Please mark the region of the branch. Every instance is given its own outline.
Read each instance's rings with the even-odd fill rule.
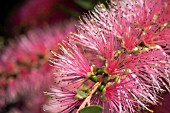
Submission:
[[[92,96],[96,91],[98,87],[101,83],[102,82],[97,82],[92,88],[91,92],[89,92],[89,96],[85,99],[79,108],[76,113],[80,113],[78,112],[85,107],[87,103],[88,106],[90,106],[90,101]]]

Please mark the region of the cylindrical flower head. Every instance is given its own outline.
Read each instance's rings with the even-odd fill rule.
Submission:
[[[51,60],[56,68],[56,79],[57,83],[54,87],[60,91],[63,87],[68,90],[70,89],[76,94],[75,97],[79,102],[79,108],[76,107],[71,110],[66,107],[69,112],[73,110],[78,113],[82,109],[87,106],[94,105],[101,105],[103,108],[103,113],[134,113],[139,112],[144,109],[153,112],[149,107],[150,104],[157,105],[161,93],[165,91],[170,91],[169,84],[170,86],[170,56],[168,56],[170,35],[169,29],[169,17],[165,15],[159,15],[162,10],[165,13],[169,14],[168,10],[170,5],[168,0],[157,0],[153,1],[139,0],[116,1],[117,2],[112,1],[108,4],[109,10],[102,4],[98,5],[95,10],[90,12],[89,15],[84,16],[77,27],[78,33],[71,33],[71,35],[68,42],[64,43],[64,47],[62,49],[63,54],[54,54],[58,58]],[[91,53],[91,55],[97,58],[97,63],[89,63],[93,57],[86,57],[85,50],[87,49],[95,52]],[[75,103],[70,102],[67,106],[77,105],[76,100]],[[58,107],[64,103],[59,103]],[[155,19],[157,15],[159,19]],[[68,88],[65,84],[69,84]],[[62,94],[66,94],[63,90]],[[97,66],[94,64],[100,64]],[[57,109],[56,112],[60,112]],[[161,7],[158,6],[159,3]],[[79,101],[82,100],[82,103]]]
[[[168,83],[170,78],[169,73],[170,75],[170,67],[169,69],[170,63],[170,57],[161,49],[157,48],[153,48],[153,49],[148,50],[138,53],[132,55],[128,54],[122,54],[118,59],[114,59],[108,60],[106,70],[108,74],[112,75],[129,76],[133,74],[136,74],[136,77],[151,85],[157,87],[160,91],[162,87],[165,88],[169,89]]]
[[[119,46],[121,41],[116,39],[118,38],[116,37],[115,36],[115,31],[112,29],[114,29],[113,24],[109,23],[110,22],[109,19],[107,20],[109,13],[105,8],[104,5],[100,5],[94,9],[96,10],[94,11],[92,11],[89,15],[85,16],[84,17],[80,22],[80,23],[78,26],[78,34],[72,33],[71,36],[72,39],[79,44],[94,50],[98,52],[101,56],[107,59],[113,57],[114,51],[115,50],[122,47]],[[112,19],[114,19],[113,17]]]
[[[58,112],[67,113],[71,111],[74,112],[76,111],[74,109],[78,107],[82,102],[84,100],[79,100],[75,98],[76,94],[75,92],[67,89],[62,88],[61,90],[57,90],[56,88],[52,88],[51,90],[52,91],[45,94],[50,95],[51,98],[49,102],[47,103],[49,104],[44,105],[44,110],[46,111],[50,111],[50,113],[56,113],[56,111]]]
[[[60,45],[60,50],[61,48],[62,55],[59,54],[52,51],[52,52],[57,58],[58,59],[52,58],[51,57],[50,61],[52,65],[58,71],[55,73],[56,77],[55,82],[57,86],[57,89],[62,89],[62,87],[66,87],[66,89],[72,89],[73,91],[80,87],[81,86],[83,82],[87,81],[86,78],[88,78],[91,74],[91,68],[89,63],[85,57],[83,55],[76,45],[73,43],[74,44],[69,44],[65,45],[65,47],[62,45]]]
[[[147,102],[148,103],[154,104],[156,103],[156,99],[154,100],[153,101],[150,97],[155,95],[152,95],[148,92],[146,91],[150,88],[145,89],[143,89],[147,87],[143,86],[143,84],[135,81],[135,78],[131,78],[129,79],[128,77],[119,81],[115,85],[111,86],[108,86],[106,89],[106,93],[105,95],[109,104],[109,111],[112,113],[112,112],[121,113],[125,113],[134,112],[138,111],[139,106],[141,106],[147,108],[147,107],[145,106]],[[154,96],[153,98],[155,98]]]
[[[112,2],[109,6],[109,10],[104,7],[104,5],[100,5],[96,7],[94,11],[90,12],[90,14],[85,17],[80,21],[80,25],[78,27],[79,32],[76,34],[73,33],[73,39],[78,43],[89,48],[94,49],[105,57],[113,56],[113,51],[118,48],[117,43],[121,43],[118,39],[122,40],[122,46],[128,50],[132,50],[139,44],[143,42],[147,45],[158,44],[162,46],[166,47],[166,49],[169,49],[170,42],[169,37],[169,18],[170,13],[169,9],[170,9],[169,1],[161,0],[153,0],[155,1],[150,0],[144,1],[146,0],[135,0],[137,1],[130,0],[126,1],[122,0],[123,1]],[[163,22],[160,21],[162,20]],[[78,37],[80,38],[75,38]]]
[[[133,26],[138,30],[139,34],[139,36],[135,38],[140,38],[144,43],[148,45],[157,44],[163,46],[167,51],[167,48],[169,53],[170,43],[169,37],[170,37],[169,33],[170,29],[169,27],[170,23],[169,24],[170,14],[170,1],[168,0],[126,0],[121,0],[116,3],[116,4],[121,7],[115,7],[116,10],[118,10],[118,12],[123,12],[124,16],[130,23],[130,24],[134,24]],[[131,40],[133,38],[132,34],[131,36]]]
[[[13,33],[14,31],[15,33],[26,31],[24,30],[28,31],[28,29],[37,27],[41,27],[47,24],[47,23],[52,25],[53,24],[57,22],[61,22],[62,21],[72,17],[69,15],[70,11],[70,10],[67,11],[67,13],[61,9],[66,7],[72,10],[80,9],[74,12],[75,15],[71,15],[73,16],[77,16],[83,9],[77,6],[76,5],[73,1],[71,1],[68,3],[67,1],[59,0],[24,0],[26,1],[22,1],[22,3],[18,4],[16,8],[15,6],[13,9],[6,20],[6,25],[12,28],[8,28],[7,30],[9,31],[11,29]]]
[[[53,52],[54,55],[59,58],[59,59],[55,61],[51,60],[57,70],[64,74],[77,74],[77,76],[84,77],[86,77],[87,73],[88,73],[92,70],[90,70],[90,66],[87,60],[85,59],[80,51],[77,46],[73,43],[74,44],[67,44],[65,48],[63,45],[60,45],[61,50],[63,53],[63,55],[58,54]]]
[[[42,108],[42,104],[44,103],[47,98],[43,95],[43,92],[48,90],[50,84],[51,84],[52,81],[53,83],[51,74],[54,72],[54,69],[49,65],[48,60],[49,56],[51,56],[50,51],[52,49],[59,53],[58,43],[62,43],[62,40],[67,40],[67,35],[68,35],[70,31],[75,31],[75,28],[73,23],[65,23],[64,26],[57,25],[60,27],[51,26],[43,30],[41,29],[36,29],[29,31],[26,35],[22,35],[20,40],[18,40],[16,44],[12,44],[8,47],[6,49],[2,55],[0,60],[1,64],[0,75],[3,79],[0,80],[0,84],[2,87],[0,90],[0,96],[3,98],[0,98],[0,112],[14,112],[18,113],[22,112],[27,113],[41,113],[43,112]]]
[[[52,97],[49,101],[47,105],[44,106],[44,110],[47,111],[53,112],[55,113],[56,111],[59,112],[67,113],[75,109],[76,112],[77,107],[82,103],[83,99],[83,98],[79,100],[76,96],[76,90],[79,90],[77,89],[82,88],[83,90],[82,84],[86,83],[87,84],[88,83],[87,87],[85,84],[84,88],[86,89],[92,86],[94,83],[90,83],[86,80],[91,76],[91,68],[88,60],[84,56],[78,48],[75,43],[69,43],[63,42],[63,45],[59,44],[62,55],[59,54],[52,51],[52,52],[57,59],[53,58],[50,59],[51,65],[55,68],[57,72],[55,74],[55,84],[51,91],[50,91],[46,93]],[[54,92],[55,89],[58,92]]]

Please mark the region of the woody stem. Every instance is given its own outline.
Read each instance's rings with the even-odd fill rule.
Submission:
[[[90,101],[92,96],[96,91],[98,87],[101,83],[102,82],[97,82],[92,88],[91,92],[89,92],[89,95],[83,102],[80,106],[76,113],[80,113],[78,112],[85,107],[87,103],[88,107],[90,105]]]

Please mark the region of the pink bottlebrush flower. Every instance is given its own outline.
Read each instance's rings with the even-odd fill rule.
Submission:
[[[78,27],[78,34],[75,34],[73,33],[72,39],[76,41],[77,43],[95,50],[101,54],[101,56],[104,56],[104,58],[110,58],[114,56],[114,51],[123,47],[119,46],[121,42],[123,46],[129,50],[132,50],[136,45],[140,43],[141,40],[138,39],[138,37],[140,33],[136,28],[135,30],[135,26],[130,23],[131,22],[126,21],[126,18],[123,18],[123,14],[120,12],[114,13],[115,11],[115,9],[109,9],[114,11],[108,12],[108,11],[103,5],[99,5],[95,10],[96,11],[90,12],[93,14],[91,14],[86,17],[85,16],[81,22],[80,20],[80,24]],[[123,42],[121,41],[122,39],[123,41]]]
[[[148,31],[146,34],[142,36],[143,39],[145,44],[149,45],[156,44],[157,44],[163,47],[166,52],[170,52],[169,47],[170,49],[170,39],[169,41],[170,34],[169,36],[170,29],[168,28],[163,28],[161,32],[158,28],[157,26],[157,28],[153,28],[149,30]]]
[[[57,59],[53,58],[50,59],[51,64],[55,67],[57,71],[55,74],[55,83],[56,83],[52,89],[52,91],[47,92],[47,95],[54,97],[54,99],[50,99],[48,103],[44,106],[44,110],[51,112],[62,112],[66,113],[72,111],[76,112],[76,110],[83,100],[83,98],[77,98],[76,95],[77,95],[76,90],[78,90],[80,89],[85,91],[86,90],[94,85],[94,83],[90,81],[94,79],[91,78],[93,71],[93,66],[90,66],[90,62],[92,58],[91,55],[88,57],[90,53],[82,53],[82,52],[85,48],[81,50],[80,47],[81,46],[75,46],[77,45],[73,42],[69,43],[65,42],[66,43],[63,42],[64,45],[59,45],[61,50],[62,55],[59,54],[52,51],[52,52]],[[90,80],[86,79],[88,78],[92,79]],[[54,90],[57,90],[57,92],[54,92]],[[85,58],[89,58],[88,60]],[[75,110],[75,111],[73,110],[74,108]]]
[[[5,22],[6,22],[6,26],[8,26],[8,30],[7,28],[8,34],[9,32],[13,35],[18,34],[29,31],[30,29],[38,27],[42,27],[48,24],[52,25],[57,22],[61,22],[64,20],[69,20],[67,19],[78,17],[80,14],[84,9],[75,4],[76,3],[72,0],[69,2],[66,1],[68,0],[26,0],[12,9],[14,9],[14,10],[10,12],[10,13]],[[66,10],[67,9],[69,10]]]
[[[170,78],[169,74],[170,68],[169,69],[170,63],[170,59],[169,55],[165,54],[165,52],[161,49],[156,48],[146,51],[142,52],[141,54],[132,56],[131,58],[127,58],[125,61],[125,62],[124,66],[129,69],[139,77],[151,84],[153,86],[155,86],[159,88],[159,91],[161,88],[169,90],[169,87],[167,83],[168,83]]]
[[[170,5],[170,1],[168,0],[146,0],[148,1],[142,0],[135,0],[137,1],[129,0],[123,0],[116,3],[122,7],[114,7],[118,10],[124,12],[123,14],[125,14],[126,18],[127,19],[131,22],[130,23],[134,24],[136,30],[137,29],[141,32],[140,35],[141,38],[140,39],[144,41],[144,43],[149,45],[152,44],[157,44],[163,46],[167,51],[167,48],[169,53],[170,42],[169,37],[169,31]],[[133,36],[131,34],[131,40],[133,40]]]
[[[170,13],[169,8],[170,8],[169,3],[170,3],[169,0],[146,0],[148,1],[142,0],[135,0],[137,1],[129,0],[120,0],[122,1],[117,1],[113,3],[114,5],[116,4],[121,7],[117,7],[115,8],[124,12],[126,16],[128,16],[129,21],[133,21],[136,22],[135,24],[140,27],[143,28],[153,25],[156,23],[159,25],[166,23],[169,21],[169,15],[166,15]]]
[[[41,113],[43,112],[42,108],[42,104],[48,99],[44,97],[43,92],[48,90],[50,83],[51,85],[52,79],[51,73],[54,72],[53,68],[51,68],[51,67],[47,61],[48,59],[51,55],[49,54],[51,49],[55,50],[56,52],[60,52],[57,45],[59,44],[57,43],[62,43],[62,40],[67,40],[66,37],[69,33],[71,31],[75,31],[75,29],[73,25],[73,23],[65,23],[64,26],[59,24],[58,23],[58,27],[49,27],[43,30],[39,29],[35,29],[30,31],[25,35],[20,36],[21,39],[16,42],[18,43],[14,44],[14,43],[7,47],[1,57],[1,65],[0,73],[1,77],[6,79],[1,79],[0,84],[4,84],[2,83],[6,81],[6,84],[2,91],[5,93],[0,93],[0,95],[2,94],[0,101],[2,100],[4,103],[0,108],[1,108],[0,112],[6,112],[6,110],[8,106],[8,110],[7,112],[14,112],[18,113],[22,112],[27,113]]]
[[[5,77],[1,77],[0,80],[0,109],[3,105],[4,107],[5,101],[5,99],[3,98],[5,94],[5,91],[4,90],[7,84],[7,81]],[[0,70],[0,74],[1,76],[1,72]]]
[[[6,94],[5,99],[6,99],[5,104],[2,108],[2,110],[3,110],[8,107],[9,104],[13,105],[8,108],[8,112],[15,112],[12,110],[18,110],[18,112],[17,113],[21,112],[28,113],[30,112],[35,113],[42,113],[43,111],[41,107],[43,103],[44,103],[46,99],[43,94],[43,91],[48,89],[49,85],[50,84],[52,80],[50,74],[45,71],[41,69],[40,70],[28,73],[24,75],[25,74],[18,74],[16,79],[12,79],[8,80],[7,91],[6,89],[5,96]],[[22,109],[21,110],[18,106],[22,107]],[[49,70],[48,70],[49,72],[51,71]],[[49,66],[48,68],[50,69]],[[38,79],[38,83],[37,81]]]
[[[145,89],[143,89],[147,87],[143,86],[143,84],[135,81],[135,78],[131,79],[125,78],[127,79],[123,79],[119,81],[115,85],[111,86],[108,86],[106,89],[106,93],[105,95],[109,104],[109,111],[111,112],[122,113],[133,112],[137,112],[140,105],[141,106],[147,108],[146,106],[146,102],[147,104],[149,103],[154,104],[156,103],[156,99],[154,100],[152,100],[151,96],[153,96],[153,95],[146,91],[150,89],[149,88]],[[156,97],[152,97],[154,98]]]
[[[104,107],[104,112],[103,110],[104,113],[111,112],[121,112],[119,113],[126,112],[133,112],[137,111],[139,106],[141,106],[150,111],[152,111],[151,110],[147,108],[149,103],[152,104],[157,105],[159,95],[156,94],[159,92],[165,91],[164,89],[170,90],[169,89],[169,87],[167,83],[169,82],[169,64],[170,66],[169,60],[169,56],[164,53],[163,50],[154,48],[148,51],[146,51],[136,54],[126,54],[122,53],[117,59],[113,58],[112,60],[108,60],[108,61],[106,65],[106,72],[114,78],[115,77],[119,77],[118,81],[112,80],[113,83],[110,80],[108,84],[112,84],[114,85],[109,86],[106,85],[105,99],[100,99],[100,95],[95,96],[92,100],[92,104],[97,105],[95,104],[100,105]],[[110,109],[105,109],[105,108],[109,108],[107,107],[110,106]]]
[[[152,88],[143,82],[139,81],[136,78],[135,74],[134,76],[118,77],[116,81],[111,80],[106,86],[105,90],[102,93],[104,94],[98,93],[96,94],[92,97],[91,102],[92,105],[101,105],[103,108],[103,113],[115,113],[113,112],[120,113],[129,113],[137,112],[142,109],[138,109],[141,107],[150,111],[153,111],[148,108],[148,103],[152,104],[157,105],[157,96],[155,96],[154,92],[150,91],[150,88]]]
[[[165,89],[169,90],[168,82],[170,77],[169,74],[170,69],[169,56],[164,53],[163,50],[157,49],[151,49],[151,50],[136,54],[128,56],[127,54],[125,55],[120,56],[117,60],[111,60],[107,62],[108,66],[106,67],[106,71],[111,75],[116,76],[114,75],[119,76],[126,79],[127,78],[131,77],[124,85],[124,81],[127,81],[125,80],[121,81],[114,85],[106,88],[106,96],[109,102],[110,101],[111,101],[109,105],[112,105],[114,110],[117,112],[134,112],[138,109],[136,109],[136,104],[145,107],[146,103],[155,104],[156,106],[158,96],[157,93],[160,92],[165,91]],[[118,91],[121,91],[124,96],[121,96],[120,92]],[[124,99],[120,101],[116,98],[119,98]],[[117,90],[117,85],[119,86]],[[140,100],[141,97],[142,100]]]
[[[86,59],[82,54],[81,52],[76,45],[72,44],[67,44],[66,47],[59,45],[62,47],[60,47],[63,54],[64,55],[57,54],[59,53],[51,52],[58,58],[56,59],[52,58],[50,61],[52,65],[56,68],[57,72],[55,74],[56,76],[55,81],[57,88],[61,90],[62,87],[68,87],[65,89],[70,89],[74,90],[80,87],[81,87],[82,83],[87,82],[86,78],[88,78],[89,77],[91,73],[91,69],[90,65]]]
[[[66,89],[63,88],[62,90],[58,90],[55,88],[51,89],[51,92],[46,93],[51,96],[51,98],[47,105],[44,106],[44,110],[49,111],[49,109],[51,113],[56,113],[56,111],[59,112],[66,113],[71,112],[69,111],[75,112],[74,109],[75,108],[79,106],[82,101],[83,100],[79,100],[75,98],[76,94],[73,90],[72,92],[70,88],[70,90]]]
[[[73,91],[69,94],[75,93],[76,100],[79,100],[78,106],[70,109],[68,107],[77,104],[75,100],[74,103],[65,103],[68,112],[74,110],[78,113],[79,111],[87,106],[94,105],[101,105],[103,108],[103,113],[112,113],[116,112],[121,113],[132,113],[139,112],[142,110],[147,110],[153,113],[153,110],[149,109],[149,105],[157,105],[160,94],[166,91],[170,91],[169,85],[170,79],[170,58],[167,52],[169,49],[168,41],[170,40],[169,33],[169,22],[169,18],[162,16],[158,17],[164,19],[160,24],[157,20],[154,15],[158,15],[161,11],[169,13],[169,2],[166,0],[147,1],[143,0],[129,0],[125,1],[112,1],[108,4],[109,8],[108,10],[103,4],[98,5],[95,10],[90,12],[89,15],[84,16],[77,27],[78,31],[77,33],[71,33],[71,35],[68,42],[64,43],[65,47],[61,47],[62,53],[56,54],[57,58],[51,60],[56,70],[56,78],[57,84],[54,85],[56,90],[60,90],[63,88]],[[86,57],[85,50],[87,49],[95,52],[89,54],[98,58],[97,63],[91,62],[93,57]],[[155,30],[160,28],[163,24],[163,28],[157,34]],[[80,94],[86,95],[82,98],[76,98],[76,96]],[[57,103],[56,107],[65,104],[63,103]],[[53,112],[60,112],[55,108]],[[61,95],[66,94],[62,90]],[[156,4],[161,4],[161,7],[160,7]],[[152,11],[154,8],[154,4],[156,10]],[[77,90],[82,92],[78,94]],[[143,15],[148,17],[146,19]],[[97,67],[96,64],[100,64]],[[163,6],[164,3],[166,7]]]
[[[75,44],[66,44],[67,48],[65,48],[65,47],[61,45],[61,50],[63,53],[63,55],[58,54],[54,53],[55,56],[59,58],[59,60],[56,60],[56,63],[52,61],[52,62],[57,70],[58,70],[62,73],[69,74],[74,74],[74,73],[78,75],[79,76],[86,77],[87,73],[88,73],[92,70],[90,70],[90,66],[88,62],[83,56],[78,48]]]
[[[167,46],[167,44],[169,48],[169,28],[169,19],[166,15],[162,16],[161,17],[161,12],[169,14],[169,2],[167,1],[157,0],[159,1],[153,1],[149,0],[149,1],[138,0],[135,2],[132,0],[128,0],[130,1],[121,1],[117,3],[118,5],[115,6],[115,3],[111,4],[109,9],[111,13],[110,14],[107,10],[107,9],[101,7],[103,6],[98,6],[95,11],[91,12],[92,14],[88,15],[88,16],[83,18],[84,20],[79,22],[81,23],[80,24],[78,28],[80,32],[73,37],[74,40],[74,37],[80,37],[75,39],[77,42],[85,46],[96,50],[102,54],[107,54],[103,56],[112,54],[113,53],[108,53],[107,50],[113,51],[115,47],[112,45],[117,45],[118,41],[115,39],[119,38],[123,40],[122,44],[124,48],[128,49],[129,50],[133,50],[135,46],[144,41],[145,44],[158,44],[162,46]],[[157,22],[156,20],[160,20],[164,21],[163,23]],[[161,18],[155,20],[156,22],[152,21],[156,18]],[[155,15],[160,15],[157,17],[153,16]],[[157,10],[153,9],[157,7]],[[149,14],[152,13],[152,15]],[[92,37],[90,38],[87,37]]]
[[[168,80],[169,76],[167,74],[169,71],[169,65],[167,61],[170,58],[161,49],[156,48],[154,49],[150,49],[149,51],[145,51],[134,54],[128,54],[123,55],[124,53],[121,54],[121,56],[117,57],[119,59],[112,62],[112,60],[107,62],[106,63],[106,73],[112,78],[108,82],[106,86],[106,91],[103,91],[104,94],[101,94],[100,91],[92,97],[91,102],[92,105],[102,105],[104,108],[104,113],[111,112],[135,112],[136,110],[140,110],[138,106],[143,107],[148,110],[151,111],[148,107],[148,104],[152,104],[156,105],[157,104],[157,100],[159,96],[156,94],[160,91],[163,91],[163,87],[168,89],[166,83],[167,82],[163,80]],[[60,89],[64,88],[67,89],[71,89],[71,91],[75,91],[77,89],[81,89],[80,86],[84,84],[81,82],[76,82],[76,81],[81,79],[76,77],[77,75],[75,74],[69,75],[70,73],[74,73],[73,68],[68,74],[67,68],[63,68],[64,67],[71,64],[71,66],[77,63],[77,60],[75,63],[75,61],[71,63],[69,59],[67,60],[66,60],[65,56],[69,57],[73,55],[78,55],[74,53],[69,55],[70,51],[64,50],[65,51],[64,56],[60,56],[58,60],[52,60],[54,64],[54,66],[56,65],[58,71],[62,70],[62,74],[58,73],[56,75],[58,82],[55,87],[56,89]],[[65,64],[60,65],[60,60],[62,60],[63,58],[65,62],[66,61],[68,61],[68,63],[64,65]],[[117,94],[118,96],[121,91],[122,95],[118,98],[122,98],[122,100],[118,100]],[[117,82],[114,79],[115,76],[120,77]],[[53,105],[54,106],[58,107],[62,104],[61,103]],[[68,50],[76,50],[78,49],[73,49],[74,47],[72,48],[68,48]],[[45,109],[51,109],[50,104],[48,108],[47,105]],[[54,113],[55,112],[59,110],[57,110],[52,108]],[[71,105],[73,104],[71,103],[70,103],[64,107]],[[153,72],[161,73],[153,75],[154,73]],[[107,99],[102,99],[101,96],[103,96]],[[67,82],[69,86],[62,84],[66,84]],[[78,83],[81,85],[76,85],[74,84]],[[94,73],[98,73],[95,70],[94,71]],[[73,108],[69,110],[76,109],[77,108]],[[66,73],[64,73],[64,70],[66,70]],[[143,71],[144,71],[146,75],[144,75]],[[120,92],[116,90],[120,89]],[[161,69],[160,66],[164,67]],[[158,56],[152,56],[154,55],[152,54],[156,55]],[[65,92],[61,92],[61,94],[64,93]],[[83,76],[83,73],[80,74]],[[157,70],[160,68],[161,70]],[[86,73],[88,74],[88,70]],[[62,66],[62,69],[61,67],[58,66]],[[101,79],[100,76],[99,79]],[[61,110],[63,110],[62,107]],[[145,71],[143,70],[146,69]],[[116,95],[115,97],[113,96]],[[73,105],[75,104],[74,102]]]
[[[113,75],[120,75],[129,76],[129,74],[136,74],[139,78],[144,80],[149,83],[153,83],[152,86],[155,86],[155,85],[160,89],[162,88],[159,86],[163,86],[169,90],[169,89],[166,83],[169,79],[170,78],[169,73],[170,60],[169,55],[166,55],[164,51],[160,49],[154,48],[156,49],[151,49],[143,52],[132,55],[125,54],[125,55],[122,54],[119,58],[115,60],[115,59],[108,60],[106,70],[108,74]]]
[[[12,12],[12,14],[10,18],[13,17],[13,20],[9,19],[14,23],[12,24],[22,25],[26,24],[25,25],[27,24],[33,26],[31,25],[41,24],[46,20],[47,20],[51,17],[49,16],[53,16],[55,15],[54,12],[57,14],[60,14],[60,16],[58,16],[57,20],[58,20],[62,19],[66,17],[67,16],[58,11],[55,12],[55,6],[54,4],[62,2],[59,0],[26,0],[26,2],[22,4],[21,5],[20,7],[15,9],[15,12]]]
[[[102,21],[103,19],[109,15],[107,11],[102,6],[100,6],[94,10],[96,11],[91,13],[93,14],[88,15],[88,16],[83,18],[83,20],[81,20],[79,26],[78,24],[78,28],[79,34],[77,34],[73,33],[71,38],[77,42],[79,44],[94,50],[98,52],[102,56],[105,58],[109,58],[113,57],[114,51],[114,50],[119,48],[121,47],[116,45],[119,45],[120,41],[115,37],[115,33],[113,32],[113,28],[114,29],[112,25],[111,26],[107,26],[107,25],[109,21],[108,20],[105,24],[105,21]],[[96,18],[92,18],[94,17],[91,15],[95,15]],[[102,12],[103,13],[98,13],[98,12]]]

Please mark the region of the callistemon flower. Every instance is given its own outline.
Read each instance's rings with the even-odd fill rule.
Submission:
[[[109,101],[113,101],[114,105],[111,104],[115,109],[118,112],[122,112],[122,110],[128,110],[131,112],[136,112],[132,110],[137,106],[133,106],[135,105],[135,103],[140,105],[146,108],[146,103],[155,104],[156,104],[158,96],[157,93],[159,93],[163,91],[165,91],[165,89],[169,90],[169,85],[166,83],[169,83],[170,65],[169,59],[169,55],[166,55],[163,51],[163,50],[157,48],[153,48],[153,49],[146,50],[140,53],[130,54],[126,54],[122,53],[120,57],[117,59],[109,60],[107,63],[108,67],[107,65],[106,71],[111,75],[117,76],[123,78],[123,82],[121,81],[114,85],[106,88],[106,93],[107,95],[112,97],[108,97],[116,100],[111,100]],[[124,85],[124,78],[128,79],[129,82],[125,82],[126,84]],[[124,100],[119,100],[114,97],[116,95],[117,98],[120,98]],[[119,86],[117,90],[117,85]],[[123,93],[123,97],[121,93]],[[132,100],[135,99],[136,101]],[[130,79],[128,78],[131,77]]]
[[[169,14],[168,10],[170,5],[168,0],[157,0],[153,1],[149,0],[138,0],[116,1],[117,2],[112,1],[108,4],[109,10],[103,4],[99,4],[95,9],[96,10],[90,12],[89,15],[84,16],[77,27],[78,31],[77,33],[71,32],[70,35],[69,41],[65,42],[61,47],[62,54],[57,54],[53,52],[57,59],[50,60],[56,69],[56,83],[54,86],[57,92],[48,92],[46,93],[57,99],[46,105],[44,109],[54,112],[75,112],[77,113],[82,110],[87,110],[85,107],[92,105],[99,105],[103,107],[103,113],[134,113],[139,112],[142,110],[147,110],[153,113],[153,110],[149,108],[149,105],[158,105],[158,99],[160,98],[160,94],[166,91],[170,91],[170,56],[166,53],[170,50],[168,45],[170,40],[169,23],[169,17],[165,15],[164,16],[160,15],[160,11]],[[88,55],[84,54],[87,48],[92,51],[90,54],[98,59],[97,62],[93,62],[92,57],[87,57]],[[65,100],[68,97],[71,102],[70,103]],[[156,4],[162,4],[161,8]],[[158,32],[154,31],[158,28]],[[49,107],[51,103],[53,107]],[[64,105],[66,107],[59,107]],[[66,101],[66,102],[60,100],[60,99]],[[96,64],[101,64],[97,66]],[[69,92],[71,96],[68,95]]]
[[[145,86],[143,86],[144,84],[136,82],[135,79],[136,78],[130,78],[126,77],[126,78],[119,81],[115,84],[106,88],[106,92],[105,96],[107,97],[108,105],[111,107],[108,110],[109,112],[124,113],[133,112],[137,112],[139,105],[143,106],[144,108],[148,109],[145,105],[150,102],[150,103],[154,104],[156,103],[152,103],[157,100],[152,100],[150,97],[155,95],[150,94],[148,90],[149,90],[149,88],[145,89],[147,91],[144,91]],[[153,98],[155,98],[154,96]],[[104,108],[106,109],[108,108]]]
[[[63,2],[65,6],[66,4],[64,0],[64,2],[60,0],[25,0],[25,1],[13,9],[15,10],[9,15],[8,22],[9,22],[14,25],[15,28],[17,24],[18,25],[21,27],[24,27],[22,26],[26,25],[26,27],[32,27],[36,25],[42,25],[46,20],[49,23],[54,23],[54,20],[53,20],[55,17],[55,22],[60,20],[61,22],[61,19],[66,19],[64,18],[69,17],[67,15],[60,11],[56,8],[55,9],[55,5],[59,4],[63,4]],[[43,5],[38,5],[41,4]],[[59,15],[61,16],[58,16]]]
[[[49,92],[46,94],[51,96],[50,102],[49,100],[48,105],[45,105],[44,108],[45,110],[49,110],[53,109],[53,113],[54,112],[58,111],[57,112],[67,113],[71,111],[74,112],[74,109],[75,111],[77,107],[82,103],[82,99],[80,100],[75,98],[76,94],[76,91],[75,93],[73,89],[73,91],[66,89],[63,88],[62,90],[57,90],[56,88],[52,88],[50,94]]]
[[[44,110],[53,111],[55,112],[58,111],[66,113],[72,110],[76,107],[80,105],[80,101],[82,102],[82,100],[75,99],[76,95],[75,90],[81,87],[82,84],[88,82],[86,78],[92,77],[91,76],[91,68],[89,63],[75,44],[76,43],[68,43],[64,43],[63,41],[64,45],[59,44],[60,48],[60,49],[63,54],[61,55],[52,51],[52,52],[57,58],[58,59],[51,58],[50,61],[57,71],[56,76],[56,85],[55,87],[56,89],[53,88],[52,92],[47,92],[47,95],[52,95],[52,99],[53,97],[55,98],[50,100],[48,104],[44,108]],[[92,85],[90,84],[87,85],[91,85],[90,86],[86,86],[84,87],[89,87]]]
[[[74,74],[74,73],[80,76],[84,77],[86,76],[89,71],[90,73],[90,68],[89,64],[85,58],[83,56],[78,48],[75,44],[71,44],[69,43],[65,46],[67,46],[67,50],[64,46],[61,45],[61,50],[63,53],[63,55],[58,54],[54,53],[55,56],[59,58],[60,59],[56,61],[56,63],[52,61],[53,64],[55,65],[56,69],[60,71],[61,73],[66,74]]]
[[[126,75],[132,74],[130,75],[136,74],[138,79],[138,77],[147,81],[148,80],[152,83],[159,86],[163,86],[168,89],[170,88],[164,83],[169,81],[165,81],[169,79],[169,68],[170,64],[169,55],[165,54],[165,52],[160,48],[155,48],[149,49],[147,48],[146,50],[139,52],[141,53],[130,54],[126,54],[122,53],[118,59],[113,58],[115,59],[108,60],[107,65],[106,72],[107,70],[108,74],[115,75],[122,75],[123,73],[124,77]],[[163,81],[162,79],[163,77]]]
[[[83,18],[84,20],[82,20],[80,21],[80,25],[78,25],[78,28],[79,34],[71,33],[72,36],[71,36],[77,43],[86,47],[88,47],[96,51],[100,54],[105,58],[109,58],[113,57],[113,51],[118,48],[121,48],[118,46],[120,42],[114,35],[113,29],[112,26],[107,26],[107,21],[105,24],[105,21],[102,21],[108,13],[106,10],[107,9],[102,8],[102,6],[99,6],[97,10],[96,8],[96,12],[92,12],[92,14],[96,15],[96,18],[92,18],[92,15],[88,15],[91,17],[87,17],[89,16]],[[101,11],[103,13],[97,13]],[[92,19],[87,19],[90,18]],[[100,20],[101,17],[101,22]],[[83,21],[85,20],[85,22]]]
[[[0,61],[1,61],[0,68],[1,66],[0,72],[0,76],[2,79],[0,80],[0,84],[2,87],[0,90],[0,112],[4,112],[29,113],[39,113],[43,112],[42,108],[42,104],[44,103],[46,99],[44,96],[43,92],[48,90],[50,83],[51,85],[52,79],[51,73],[55,72],[54,71],[51,67],[47,61],[49,56],[51,56],[51,54],[49,54],[51,49],[55,50],[56,52],[60,52],[58,47],[58,43],[62,43],[62,40],[67,40],[66,36],[68,35],[70,31],[76,31],[73,23],[75,22],[71,23],[66,22],[66,23],[57,26],[49,27],[49,26],[44,29],[35,29],[28,32],[28,33],[19,37],[22,38],[16,42],[18,43],[14,43],[8,46],[2,55]]]
[[[114,8],[120,12],[124,12],[123,13],[126,19],[128,19],[131,24],[135,24],[132,26],[135,26],[135,29],[137,29],[139,33],[139,36],[135,38],[139,38],[144,41],[144,43],[149,45],[152,44],[157,44],[162,46],[169,52],[170,45],[169,34],[170,29],[169,28],[170,22],[169,24],[170,12],[170,1],[168,0],[126,0],[122,0],[118,2],[115,4],[119,4],[122,7],[116,7]],[[131,34],[131,40],[133,41],[135,40],[132,40],[133,36]]]
[[[103,9],[103,5],[99,6],[95,9],[96,10],[91,12],[91,14],[86,17],[84,17],[83,21],[80,21],[80,26],[78,26],[79,34],[74,35],[79,37],[76,41],[81,44],[88,47],[96,50],[105,56],[107,56],[103,54],[107,54],[108,57],[109,55],[107,51],[108,50],[113,51],[116,45],[117,41],[114,41],[115,37],[119,38],[123,40],[122,44],[126,49],[131,50],[137,45],[143,41],[144,41],[145,44],[158,44],[162,46],[164,46],[169,50],[170,41],[169,40],[169,17],[170,13],[169,8],[170,10],[170,4],[168,0],[146,0],[148,1],[142,0],[134,0],[136,1],[130,0],[124,0],[122,1],[114,2],[109,5],[110,9],[109,8],[110,12],[104,8]],[[114,5],[117,4],[119,5]],[[90,37],[92,38],[87,38]],[[91,43],[94,42],[96,43]]]

